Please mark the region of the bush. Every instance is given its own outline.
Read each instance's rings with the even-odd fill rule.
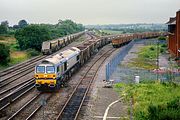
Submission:
[[[122,98],[123,97],[128,103],[131,97],[132,99],[133,97],[133,110],[134,120],[180,120],[180,88],[179,84],[178,84],[171,82],[167,82],[159,83],[154,81],[154,82],[148,83],[149,82],[137,84],[131,84],[119,83],[115,85],[115,87],[120,93]]]
[[[150,50],[153,51],[156,49],[152,46],[151,48],[150,46]]]
[[[160,46],[166,48],[168,46],[165,44],[163,44]]]
[[[147,118],[151,120],[180,120],[180,97],[178,97],[173,100],[167,103],[167,105],[150,105],[148,108],[148,114]]]
[[[50,35],[49,30],[45,27],[38,25],[30,25],[28,26],[23,28],[16,31],[15,36],[15,37],[17,40],[20,48],[23,50],[30,48],[35,49],[39,51],[41,50],[41,48],[42,42],[50,39]]]
[[[159,40],[166,40],[166,37],[162,37],[162,36],[157,39]]]
[[[27,51],[29,56],[31,56],[29,57],[38,56],[40,54],[39,51],[34,50],[36,49],[28,49]]]
[[[7,34],[8,28],[4,25],[0,25],[0,34]]]
[[[0,62],[1,60],[0,64],[3,65],[7,65],[10,60],[10,48],[7,46],[1,43],[0,44]]]
[[[162,48],[160,48],[160,53],[164,53],[166,49]]]

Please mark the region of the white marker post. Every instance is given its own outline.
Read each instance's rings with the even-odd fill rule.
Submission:
[[[139,82],[140,76],[135,76],[135,83],[138,84],[139,84]]]

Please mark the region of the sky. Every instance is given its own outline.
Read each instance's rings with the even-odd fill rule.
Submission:
[[[24,19],[29,23],[47,23],[56,24],[59,19],[63,20],[70,19],[78,23],[81,23],[85,25],[92,24],[118,24],[141,23],[164,23],[168,21],[169,17],[175,17],[176,11],[180,10],[180,0],[0,0],[0,21],[8,20],[9,24],[12,25],[17,24],[19,20]]]

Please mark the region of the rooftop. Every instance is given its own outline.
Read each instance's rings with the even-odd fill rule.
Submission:
[[[165,24],[171,25],[175,25],[176,23],[176,17],[170,17],[169,21]]]

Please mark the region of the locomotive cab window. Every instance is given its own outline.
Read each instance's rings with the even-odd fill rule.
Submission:
[[[57,67],[57,71],[58,73],[60,69],[58,68],[60,67]]]
[[[57,69],[58,74],[60,72],[61,72],[60,68],[61,70],[61,66],[58,66]]]
[[[79,59],[79,54],[77,57],[77,62]]]
[[[45,67],[43,66],[37,66],[36,68],[36,72],[39,73],[45,73]]]
[[[64,65],[64,71],[68,70],[67,69],[67,62],[65,62]]]
[[[55,67],[53,66],[47,66],[46,69],[46,73],[55,73]]]

